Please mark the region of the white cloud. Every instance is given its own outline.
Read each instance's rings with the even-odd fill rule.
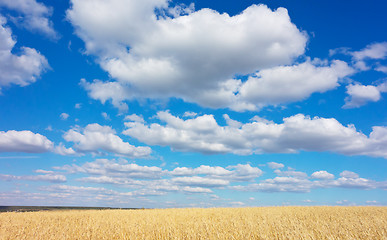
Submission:
[[[66,113],[62,113],[61,112],[60,117],[62,120],[67,120],[68,119],[70,115]]]
[[[85,79],[81,79],[80,85],[87,90],[89,97],[99,100],[104,104],[106,101],[111,100],[113,105],[118,108],[122,112],[128,111],[128,105],[123,102],[131,93],[129,89],[124,87],[117,82],[103,82],[99,80],[95,80],[91,83],[87,82]]]
[[[90,97],[104,102],[111,100],[114,106],[126,111],[127,106],[123,101],[138,98],[162,98],[177,97],[189,102],[194,102],[206,107],[219,108],[227,107],[236,110],[255,110],[266,105],[302,100],[314,92],[323,92],[336,87],[338,79],[351,72],[344,62],[335,61],[329,66],[320,66],[315,62],[308,61],[301,64],[291,65],[296,58],[304,54],[307,38],[306,34],[298,29],[291,21],[286,9],[282,8],[273,11],[264,5],[252,5],[238,15],[230,16],[226,13],[221,14],[211,9],[194,10],[192,5],[188,7],[180,5],[167,7],[173,3],[166,0],[156,0],[148,1],[132,0],[88,1],[72,0],[70,8],[67,12],[67,17],[85,43],[87,53],[97,55],[99,64],[117,81],[109,82],[95,81],[91,83],[83,81],[82,86],[87,90]],[[245,83],[238,79],[234,79],[235,75],[250,75],[256,74]],[[266,98],[266,89],[273,93],[272,98]],[[249,90],[250,85],[259,91],[255,93]],[[156,16],[156,12],[165,14]],[[183,16],[176,15],[179,11]]]
[[[77,153],[75,152],[73,148],[67,148],[62,144],[64,143],[60,143],[59,145],[54,148],[53,152],[60,155],[76,155]]]
[[[70,173],[87,173],[93,175],[100,175],[107,178],[99,178],[98,181],[113,181],[108,177],[116,177],[132,179],[158,179],[165,173],[161,168],[153,166],[154,167],[141,166],[134,164],[129,164],[124,159],[118,162],[114,160],[98,159],[93,162],[88,162],[80,166],[75,164],[71,165],[66,165],[62,167],[55,167],[55,169],[60,170],[64,170]]]
[[[77,152],[82,153],[90,152],[99,154],[103,151],[109,152],[129,157],[148,157],[151,153],[151,149],[148,147],[136,147],[128,143],[123,141],[110,126],[102,126],[95,123],[87,125],[84,129],[74,128],[66,132],[63,137],[66,141],[75,143],[74,147]]]
[[[189,118],[197,116],[197,113],[193,112],[185,112],[183,115],[183,117],[185,117]]]
[[[251,181],[261,176],[263,172],[259,168],[250,166],[249,164],[239,164],[235,166],[229,166],[225,168],[217,166],[213,166],[201,165],[200,167],[196,168],[179,167],[174,169],[169,173],[173,176],[185,176],[202,175],[206,175],[209,177],[216,179],[223,179],[229,181]]]
[[[340,175],[341,177],[346,178],[359,178],[359,175],[356,173],[349,171],[346,170],[340,173]]]
[[[37,133],[34,133],[30,131],[20,131],[10,130],[6,132],[0,130],[0,152],[16,152],[37,153],[41,153],[51,151],[53,148],[53,143],[44,136]]]
[[[82,104],[80,103],[76,103],[74,107],[74,108],[79,109],[81,108]]]
[[[284,166],[284,164],[280,163],[272,162],[271,162],[267,163],[267,164],[269,168],[274,169],[283,168]]]
[[[144,121],[143,117],[141,116],[139,116],[135,114],[130,114],[132,115],[127,115],[124,119],[124,120],[129,121],[138,122],[143,123]]]
[[[307,176],[307,174],[303,172],[291,170],[286,171],[282,171],[278,169],[277,169],[273,172],[275,173],[279,176],[283,177],[287,177],[302,178],[306,178]]]
[[[106,112],[102,112],[101,114],[104,119],[106,120],[110,120],[110,118],[109,116]]]
[[[242,186],[242,185],[233,186],[229,186],[230,189],[241,191],[262,192],[309,192],[313,189],[330,188],[351,188],[367,190],[372,189],[387,189],[387,182],[378,182],[371,180],[363,178],[352,176],[351,178],[343,177],[336,179],[328,178],[325,173],[325,178],[321,178],[317,180],[311,180],[307,178],[301,178],[297,177],[285,176],[276,177],[272,179],[267,179],[260,181],[261,182]],[[323,171],[316,171],[319,172],[325,172]]]
[[[378,71],[385,73],[387,73],[387,66],[383,66],[381,65],[377,67],[376,66],[375,70]]]
[[[60,36],[54,30],[52,21],[48,19],[52,14],[53,10],[42,3],[35,0],[2,0],[0,3],[0,7],[5,7],[9,9],[17,12],[22,15],[16,16],[10,16],[11,20],[17,24],[22,26],[29,30],[34,32],[36,31],[42,33],[51,38],[56,39]]]
[[[172,178],[171,180],[172,182],[177,184],[190,186],[201,187],[205,187],[210,188],[215,187],[223,187],[229,185],[230,182],[226,180],[222,179],[217,179],[205,177],[193,176],[191,177],[180,177]]]
[[[16,41],[13,39],[11,31],[9,28],[5,27],[6,21],[4,17],[0,15],[0,73],[1,71],[0,80],[0,91],[2,86],[8,86],[13,85],[26,86],[35,82],[40,76],[49,66],[46,58],[34,49],[26,47],[20,47],[20,54],[13,54],[14,48]]]
[[[334,175],[330,173],[329,173],[326,171],[315,171],[317,172],[312,173],[311,177],[314,179],[318,179],[325,180],[334,179]]]
[[[333,89],[339,85],[339,79],[351,74],[355,71],[344,62],[336,60],[329,66],[317,66],[313,63],[309,61],[297,65],[287,66],[280,66],[269,69],[265,69],[250,77],[248,79],[240,88],[237,96],[244,102],[251,103],[258,106],[273,105],[301,100],[309,97],[312,93],[319,92],[321,93]]]
[[[24,176],[6,175],[0,174],[0,180],[8,181],[17,180],[36,181],[46,181],[55,183],[62,182],[66,182],[67,180],[65,176],[63,175],[58,175],[50,174],[42,175]]]
[[[376,126],[368,137],[362,133],[357,131],[353,125],[344,126],[333,118],[312,118],[299,114],[284,119],[282,124],[255,121],[243,124],[238,129],[234,126],[219,126],[212,114],[185,120],[174,116],[167,112],[158,112],[157,117],[163,124],[156,123],[150,124],[135,122],[125,122],[127,129],[123,133],[150,145],[170,146],[174,151],[191,151],[209,154],[224,153],[231,153],[244,155],[249,154],[272,153],[294,153],[300,151],[327,151],[350,155],[363,155],[387,158],[387,152],[384,147],[387,143],[387,128]]]
[[[362,49],[363,50],[353,52],[351,53],[354,58],[354,59],[358,60],[369,59],[385,59],[387,56],[387,42],[381,42],[379,43],[374,43],[366,46],[366,48]]]
[[[347,86],[347,93],[349,96],[345,98],[345,104],[342,108],[357,108],[366,104],[369,102],[376,102],[380,100],[381,99],[381,95],[380,91],[377,86],[368,85],[354,84],[356,85],[351,84]]]

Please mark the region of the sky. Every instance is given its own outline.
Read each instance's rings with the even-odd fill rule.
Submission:
[[[356,1],[269,0],[265,1],[210,0],[177,1],[173,0],[0,0],[0,205],[85,206],[142,208],[278,206],[287,205],[387,205],[387,25],[386,2],[382,0]]]

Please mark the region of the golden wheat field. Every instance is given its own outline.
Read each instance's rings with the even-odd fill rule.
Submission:
[[[208,239],[341,239],[387,239],[387,207],[258,207],[254,208],[222,208],[200,209],[160,209],[138,210],[80,210],[29,212],[20,213],[16,212],[0,213],[0,239],[73,239]]]

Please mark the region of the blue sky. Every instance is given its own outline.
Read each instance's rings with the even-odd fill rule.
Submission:
[[[68,1],[0,0],[0,205],[44,205],[138,207],[202,207],[292,205],[386,205],[387,133],[387,19],[384,1],[327,1],[313,2],[301,0],[283,1],[262,1],[72,0]]]

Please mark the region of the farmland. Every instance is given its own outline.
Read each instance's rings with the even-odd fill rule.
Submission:
[[[105,210],[69,210],[26,212],[6,212],[0,213],[0,239],[387,239],[387,207],[257,207],[253,208],[166,209],[122,210],[111,209]]]

